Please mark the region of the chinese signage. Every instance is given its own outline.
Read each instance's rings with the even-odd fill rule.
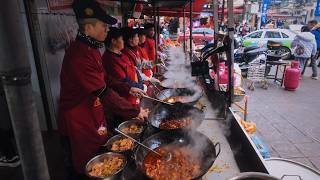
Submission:
[[[315,11],[314,16],[320,16],[320,0],[317,0],[317,3]]]
[[[269,0],[263,0],[261,14],[261,26],[265,25],[267,22],[267,15]]]

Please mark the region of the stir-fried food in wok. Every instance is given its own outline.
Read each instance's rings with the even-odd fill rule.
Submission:
[[[190,126],[192,124],[192,120],[191,117],[187,117],[183,118],[174,120],[164,121],[160,123],[160,129],[175,129],[184,128]]]
[[[188,102],[188,98],[185,96],[174,96],[172,97],[171,97],[164,99],[164,101],[170,103],[174,103],[179,102],[184,103]]]
[[[127,134],[138,134],[142,132],[143,128],[144,127],[137,125],[133,124],[128,127],[122,128],[121,131]]]
[[[91,171],[89,173],[90,176],[97,177],[105,177],[110,176],[114,174],[123,167],[124,163],[124,159],[119,157],[111,157],[104,159],[103,162],[98,162],[92,165]]]
[[[118,140],[113,143],[111,149],[113,151],[124,151],[132,149],[134,147],[134,143],[131,139],[127,138],[123,138],[123,139]]]
[[[200,172],[200,162],[193,154],[191,150],[186,147],[169,146],[167,147],[161,147],[154,149],[159,153],[164,155],[169,152],[172,154],[172,158],[168,161],[151,152],[145,158],[143,163],[145,172],[149,177],[155,180],[185,180],[192,179],[198,176]]]

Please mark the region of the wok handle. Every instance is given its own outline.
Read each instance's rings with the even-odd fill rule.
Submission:
[[[218,142],[214,145],[216,152],[216,156],[217,158],[220,153],[221,151],[221,146],[219,142]],[[216,147],[218,146],[218,151]]]

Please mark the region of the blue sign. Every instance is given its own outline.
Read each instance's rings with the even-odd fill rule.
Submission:
[[[263,0],[261,14],[261,26],[265,25],[267,22],[267,13],[269,2],[269,0]],[[320,0],[317,0],[319,1],[320,1]]]
[[[314,16],[320,16],[320,0],[317,0],[317,3],[316,8],[314,14]]]

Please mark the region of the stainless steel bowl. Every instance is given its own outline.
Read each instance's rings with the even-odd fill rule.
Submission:
[[[96,180],[117,180],[121,178],[121,173],[122,171],[125,167],[127,163],[126,157],[124,155],[117,153],[112,152],[109,152],[96,156],[89,161],[86,166],[86,175],[90,178]],[[103,162],[103,160],[111,157],[116,157],[123,158],[124,160],[124,162],[121,168],[116,172],[112,175],[103,177],[96,177],[89,175],[90,170],[91,171],[93,164],[100,162]]]
[[[105,145],[102,145],[107,148],[107,150],[117,153],[125,154],[126,155],[131,154],[131,153],[136,145],[135,143],[134,146],[132,149],[120,151],[115,151],[111,150],[112,146],[113,143],[118,140],[123,139],[129,139],[124,136],[120,134],[119,134],[117,135],[116,135],[110,138]]]
[[[268,174],[257,172],[243,172],[245,173],[241,173],[234,177],[227,179],[230,180],[280,180],[280,179],[275,177]]]
[[[142,135],[145,129],[146,125],[147,124],[143,122],[138,120],[128,120],[130,121],[126,121],[120,124],[118,127],[118,128],[121,132],[123,128],[126,128],[132,125],[134,125],[141,126],[142,128],[141,132],[139,133],[125,133],[132,137],[136,139],[139,139]]]

